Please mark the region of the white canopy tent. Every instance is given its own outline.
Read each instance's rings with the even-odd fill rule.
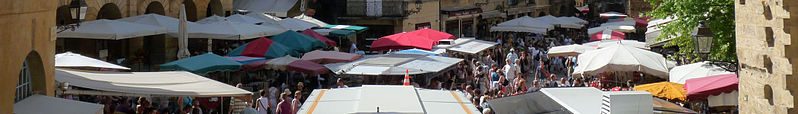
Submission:
[[[238,14],[234,14],[236,15],[233,15],[226,17],[228,21],[243,23],[250,24],[258,24],[267,23],[268,20],[261,19],[252,17],[250,16]]]
[[[293,62],[297,60],[301,60],[298,58],[296,58],[289,55],[288,55],[281,57],[272,59],[266,62],[264,67],[265,69],[282,70],[286,70],[288,65]]]
[[[586,46],[582,45],[574,44],[572,45],[568,45],[551,47],[549,50],[549,53],[548,51],[547,56],[551,57],[570,56],[578,56],[578,55],[587,51],[595,50],[598,48],[594,47]]]
[[[578,58],[578,62],[573,73],[575,75],[590,76],[609,71],[613,71],[628,72],[637,71],[649,74],[663,78],[667,78],[668,74],[668,70],[665,58],[661,54],[633,47],[621,45],[615,45],[613,46],[607,47],[592,51],[588,51],[579,55]]]
[[[121,21],[130,22],[134,23],[151,25],[166,28],[167,30],[168,35],[176,37],[178,36],[176,36],[179,32],[179,19],[161,15],[155,14],[144,14],[146,15],[141,15],[130,17],[118,19],[116,20]],[[196,24],[192,22],[187,22],[188,26],[193,26]]]
[[[63,53],[57,54],[53,57],[55,57],[55,67],[84,67],[103,68],[117,69],[126,70],[130,70],[130,68],[106,62],[74,53],[70,52],[67,52]]]
[[[319,27],[321,26],[312,23],[297,19],[291,18],[287,18],[283,19],[278,22],[279,24],[280,25],[289,30],[298,31],[306,30],[315,27]]]
[[[603,48],[612,46],[617,45],[622,45],[634,47],[642,49],[648,49],[647,44],[645,43],[633,40],[603,40],[601,41],[596,41],[592,42],[584,43],[581,45],[587,46],[599,48]]]
[[[610,25],[619,26],[635,26],[636,24],[636,22],[632,19],[627,19],[632,21],[626,21],[610,22],[601,24],[601,26],[612,26]]]
[[[73,31],[64,31],[56,35],[61,38],[83,38],[92,39],[113,40],[117,40],[129,38],[147,36],[154,35],[163,34],[167,32],[166,28],[150,25],[133,23],[121,21],[102,19],[92,21],[80,22],[81,26],[77,28]]]
[[[433,90],[417,88],[410,86],[376,85],[365,85],[361,87],[357,87],[333,89],[317,89],[312,92],[297,113],[372,113],[409,114],[437,114],[441,113],[452,114],[465,114],[480,113],[462,92],[439,90]]]
[[[588,24],[588,21],[586,21],[580,18],[571,16],[569,17],[558,17],[558,19],[562,20],[566,20],[572,22],[574,22],[578,24]]]
[[[685,81],[689,79],[699,78],[717,75],[726,74],[734,74],[734,72],[730,72],[718,66],[712,65],[711,63],[710,65],[708,61],[702,61],[704,62],[700,62],[679,66],[677,66],[670,70],[669,81],[672,82],[681,84],[685,84]]]
[[[215,15],[211,16],[210,16],[198,21],[196,21],[196,23],[203,24],[217,23],[218,22],[227,21],[227,18]]]
[[[55,69],[55,80],[59,82],[66,82],[73,86],[82,87],[102,91],[118,92],[122,93],[139,94],[158,96],[196,96],[200,97],[205,96],[239,96],[250,95],[251,92],[225,84],[220,82],[187,72],[183,71],[155,72],[95,72],[59,69]]]
[[[500,98],[488,101],[493,111],[498,114],[530,114],[551,113],[558,114],[562,113],[583,114],[599,113],[601,110],[603,92],[597,89],[590,87],[575,87],[573,88],[543,88],[538,92]]]
[[[548,22],[555,25],[558,25],[563,28],[573,28],[578,29],[583,27],[583,25],[579,24],[577,24],[577,22],[565,19],[562,19],[549,15],[545,16],[534,18],[543,21]]]
[[[621,32],[628,33],[635,32],[635,30],[636,30],[634,26],[615,25],[602,25],[602,26],[590,28],[588,30],[588,34],[592,34],[604,31],[605,30],[609,30]]]
[[[34,95],[24,99],[24,100],[14,103],[14,114],[103,114],[103,105],[99,104],[84,102],[52,97],[40,95]]]
[[[234,9],[239,10],[246,10],[252,12],[263,12],[271,14],[276,16],[285,17],[287,16],[287,12],[291,9],[297,4],[295,3],[299,3],[298,0],[235,0],[234,2],[233,0],[233,5]]]
[[[338,74],[361,75],[404,75],[408,71],[412,74],[434,73],[442,71],[464,60],[462,59],[445,57],[425,55],[415,54],[386,54],[388,55],[372,56],[367,56],[359,60],[353,62],[347,63],[326,64],[325,66],[335,73]]]
[[[489,41],[479,40],[474,39],[469,41],[461,43],[457,43],[453,46],[446,48],[448,50],[453,51],[466,53],[471,54],[475,54],[492,47],[498,44],[499,43]],[[467,39],[465,38],[459,38],[462,39]]]
[[[299,15],[292,18],[297,19],[305,21],[316,25],[320,27],[324,27],[328,25],[330,25],[326,23],[322,21],[321,21],[309,16],[302,14],[303,15]]]
[[[277,24],[278,21],[282,20],[281,18],[267,14],[266,14],[262,12],[251,12],[253,13],[249,13],[245,15],[255,18],[261,19],[266,21],[266,23],[273,24]]]
[[[500,23],[495,26],[491,27],[490,31],[500,31],[519,32],[527,32],[543,34],[547,32],[549,30],[554,28],[554,26],[550,23],[527,16],[523,16],[525,17],[522,17],[507,21]]]
[[[243,40],[256,38],[266,36],[271,36],[279,34],[287,30],[273,26],[263,26],[251,24],[242,23],[226,21],[222,21],[220,22],[211,23],[207,24],[197,24],[188,28],[190,38],[205,38],[225,40]]]

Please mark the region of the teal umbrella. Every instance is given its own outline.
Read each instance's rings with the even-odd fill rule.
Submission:
[[[302,53],[307,52],[313,51],[315,47],[316,48],[323,48],[328,46],[323,42],[317,39],[294,31],[287,31],[282,33],[275,36],[271,37],[272,40],[279,43],[294,49]]]
[[[359,26],[349,25],[328,25],[321,28],[334,29],[343,30],[347,30],[362,31],[368,29],[368,27]]]
[[[239,70],[239,69],[242,64],[238,62],[223,57],[212,53],[208,53],[200,55],[191,57],[167,63],[160,65],[160,70],[165,71],[188,71],[197,74],[205,74],[210,72],[219,71],[235,71]]]

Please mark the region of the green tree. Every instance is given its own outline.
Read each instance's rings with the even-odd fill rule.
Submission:
[[[699,21],[705,20],[708,27],[710,27],[714,35],[712,50],[708,57],[709,60],[732,62],[737,62],[735,43],[735,30],[734,0],[645,0],[646,2],[651,3],[654,9],[644,15],[656,18],[665,18],[670,17],[674,20],[668,24],[660,25],[661,29],[661,35],[656,39],[661,40],[669,38],[675,38],[669,43],[665,44],[665,47],[678,46],[680,50],[673,56],[668,58],[672,60],[685,60],[688,62],[693,62],[700,61],[700,57],[693,53],[694,46],[691,34],[695,27],[699,25]]]

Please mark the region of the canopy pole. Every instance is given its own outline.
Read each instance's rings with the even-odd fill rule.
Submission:
[[[207,50],[210,54],[212,51],[212,39],[210,38],[208,38],[207,43]]]

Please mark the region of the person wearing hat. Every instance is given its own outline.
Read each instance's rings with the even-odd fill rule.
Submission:
[[[506,55],[506,59],[508,59],[511,61],[504,64],[513,64],[510,62],[512,62],[518,59],[518,55],[516,54],[515,53],[514,48],[510,48],[510,52]]]

